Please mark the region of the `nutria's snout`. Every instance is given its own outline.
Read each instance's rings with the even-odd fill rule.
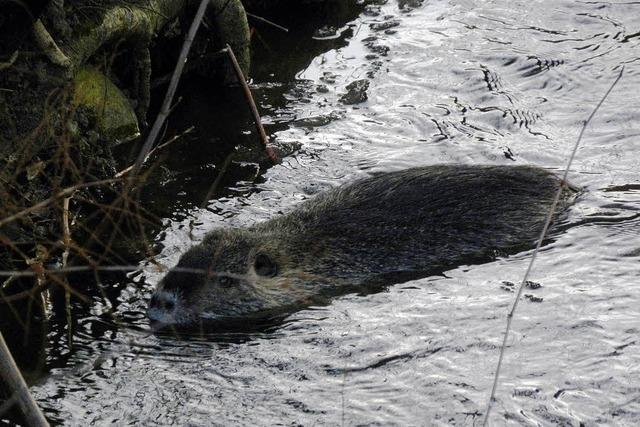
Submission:
[[[170,290],[166,290],[158,289],[152,296],[149,302],[147,312],[147,316],[150,321],[150,325],[153,330],[159,331],[169,327],[173,328],[190,327],[195,323],[197,317],[193,311],[189,306],[190,304],[182,298],[178,292]]]
[[[264,239],[260,242],[256,237],[263,238],[264,234],[260,233],[256,236],[243,230],[221,230],[209,234],[203,243],[192,248],[183,255],[176,266],[172,268],[158,284],[154,293],[149,302],[147,313],[153,329],[177,328],[184,329],[197,326],[226,324],[250,317],[255,319],[271,315],[272,309],[281,307],[291,300],[297,298],[298,293],[287,292],[284,288],[296,280],[287,277],[278,251],[273,246],[277,239]]]
[[[147,316],[153,323],[160,324],[171,324],[176,323],[177,301],[178,300],[177,296],[174,292],[158,291],[151,296],[147,312]]]

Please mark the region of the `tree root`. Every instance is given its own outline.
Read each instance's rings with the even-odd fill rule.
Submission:
[[[57,65],[66,69],[70,68],[72,64],[70,59],[60,49],[43,24],[39,19],[33,23],[33,34],[36,44],[53,64]]]
[[[4,62],[0,61],[0,71],[9,68],[14,64],[17,59],[19,55],[19,51],[17,49],[8,59],[8,60]]]
[[[132,47],[132,62],[135,71],[132,95],[136,102],[136,113],[144,126],[150,99],[151,69],[150,47],[157,35],[187,9],[191,7],[195,0],[147,0],[143,2],[130,1],[122,4],[112,3],[106,5],[91,19],[81,20],[83,30],[76,30],[66,43],[57,43],[40,19],[33,26],[34,39],[37,45],[52,63],[64,69],[67,75],[73,77],[95,54],[106,46],[115,46],[124,43]],[[237,53],[239,62],[244,72],[248,71],[250,58],[249,45],[249,34],[246,14],[240,0],[211,0],[207,18],[210,24],[214,40],[213,44],[221,47],[229,43]],[[223,83],[235,82],[235,78],[231,69],[223,73]]]

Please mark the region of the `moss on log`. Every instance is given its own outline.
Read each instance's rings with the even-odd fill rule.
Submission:
[[[87,115],[93,120],[96,129],[102,138],[116,143],[128,141],[140,135],[137,118],[133,108],[127,97],[113,84],[109,78],[95,68],[87,67],[81,69],[77,74],[74,80],[74,88],[73,103],[76,108],[82,108]]]
[[[56,19],[44,17],[51,27],[52,34],[41,21],[37,21],[33,31],[35,42],[51,63],[63,69],[66,75],[73,78],[100,51],[111,52],[114,58],[119,47],[125,47],[129,62],[133,67],[133,87],[129,91],[136,105],[136,111],[141,122],[145,122],[150,96],[151,64],[150,48],[159,34],[179,18],[190,19],[189,13],[200,0],[131,0],[127,1],[107,0],[99,8],[85,0],[76,0],[63,7],[59,5],[56,10]],[[234,50],[244,73],[248,73],[250,62],[250,39],[249,28],[244,8],[240,0],[211,0],[207,15],[210,34],[202,27],[197,38],[204,40],[200,45],[205,47],[198,53],[201,58],[207,58],[207,54],[220,49],[228,43]],[[234,74],[228,64],[213,60],[203,60],[198,69],[199,74],[218,80],[225,84],[235,81]]]

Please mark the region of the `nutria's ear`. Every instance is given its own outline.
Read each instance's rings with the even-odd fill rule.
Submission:
[[[278,274],[278,267],[276,263],[268,256],[264,254],[259,254],[255,256],[254,266],[255,270],[258,275],[262,276],[273,277]]]

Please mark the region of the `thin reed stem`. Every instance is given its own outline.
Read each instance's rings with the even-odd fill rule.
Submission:
[[[547,234],[550,224],[564,188],[567,186],[567,179],[570,168],[576,154],[585,130],[603,103],[622,77],[624,69],[623,66],[619,74],[607,91],[598,103],[588,118],[584,123],[572,150],[562,177],[561,183],[555,196],[553,202],[547,215],[546,220],[526,271],[518,289],[512,307],[507,316],[507,322],[497,364],[490,396],[487,406],[483,422],[483,426],[487,425],[495,398],[501,370],[513,319],[524,288],[529,276],[542,244]]]
[[[187,36],[184,42],[175,68],[160,111],[142,147],[131,172],[131,176],[136,176],[142,166],[148,157],[148,155],[160,132],[171,110],[171,105],[190,50],[205,13],[210,0],[201,0],[199,7],[189,29]]]

